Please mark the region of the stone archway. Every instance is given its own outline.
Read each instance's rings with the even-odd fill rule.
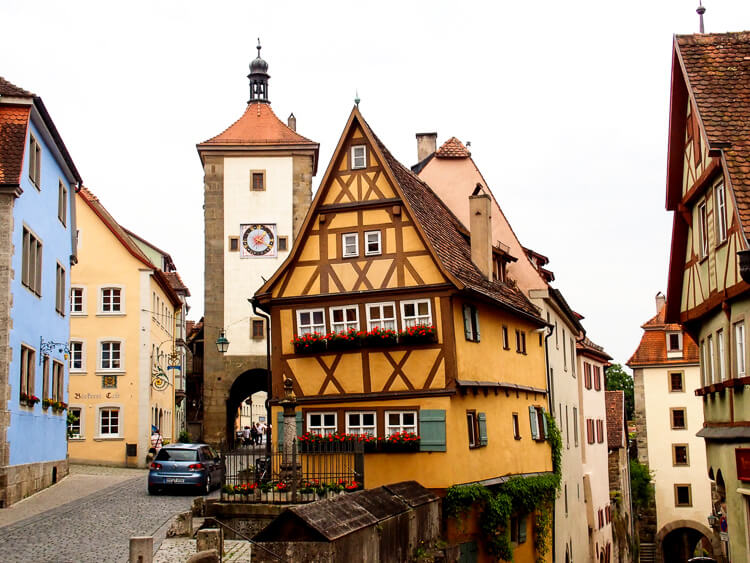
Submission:
[[[659,531],[656,536],[657,561],[666,561],[665,554],[678,552],[682,554],[682,559],[669,558],[669,562],[680,562],[692,557],[692,551],[703,537],[708,540],[710,556],[720,561],[721,547],[719,539],[707,526],[691,520],[676,520],[664,525]]]
[[[230,388],[226,402],[226,436],[227,444],[230,448],[234,447],[235,439],[234,426],[237,409],[246,398],[259,391],[268,391],[267,380],[267,371],[263,369],[251,369],[242,373],[235,379]]]

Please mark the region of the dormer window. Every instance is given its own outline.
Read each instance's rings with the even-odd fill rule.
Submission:
[[[506,264],[504,260],[497,256],[493,257],[493,277],[495,281],[504,282],[506,275],[505,268]]]
[[[366,168],[367,164],[366,151],[366,145],[358,145],[352,147],[351,152],[351,169],[359,169]]]
[[[682,356],[682,351],[683,341],[681,332],[669,332],[666,334],[667,344],[667,349],[668,357]]]

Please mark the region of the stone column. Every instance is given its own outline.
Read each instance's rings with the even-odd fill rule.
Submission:
[[[283,409],[283,428],[279,430],[283,432],[283,464],[291,468],[292,450],[293,446],[296,440],[296,398],[293,392],[293,385],[291,379],[285,379],[284,384],[284,398],[279,403]]]

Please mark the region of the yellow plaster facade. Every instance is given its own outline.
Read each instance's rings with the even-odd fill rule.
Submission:
[[[159,426],[164,440],[176,440],[173,416],[175,409],[174,378],[168,366],[167,354],[173,351],[175,326],[181,307],[179,300],[155,266],[137,248],[134,243],[89,191],[75,196],[79,230],[79,262],[72,272],[71,311],[71,374],[69,390],[69,409],[80,418],[73,428],[74,434],[69,441],[69,454],[71,462],[145,467],[153,424]],[[161,369],[167,381],[165,385],[152,384],[153,377]]]

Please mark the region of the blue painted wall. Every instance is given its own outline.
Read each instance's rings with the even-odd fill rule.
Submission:
[[[13,235],[14,253],[12,259],[14,278],[11,285],[12,297],[10,343],[12,351],[9,379],[11,394],[9,402],[10,422],[7,437],[10,447],[10,465],[16,465],[64,459],[67,455],[66,414],[55,414],[51,409],[43,410],[41,401],[32,407],[19,405],[21,343],[36,351],[34,394],[41,399],[43,392],[43,371],[40,362],[40,336],[46,341],[69,342],[69,312],[70,257],[72,253],[71,234],[72,225],[70,203],[71,186],[60,163],[38,128],[31,122],[30,128],[41,147],[41,189],[35,188],[29,177],[29,137],[27,133],[21,186],[24,193],[15,201]],[[22,270],[23,228],[25,224],[42,242],[42,296],[38,296],[22,285]],[[56,266],[58,262],[66,269],[65,315],[61,316],[55,309],[56,299]],[[58,186],[61,179],[68,188],[68,202],[66,226],[58,219]],[[52,358],[63,362],[65,374],[63,401],[67,402],[69,363],[62,354],[55,350],[50,353],[50,386]]]

